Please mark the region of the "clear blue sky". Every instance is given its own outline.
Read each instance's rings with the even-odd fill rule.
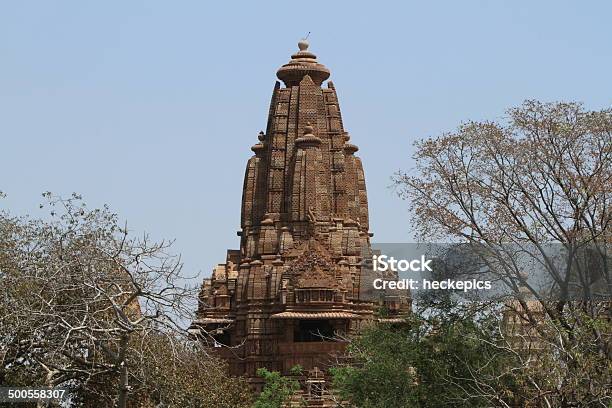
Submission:
[[[4,1],[0,6],[0,189],[9,195],[0,205],[17,214],[39,215],[40,192],[49,190],[57,194],[82,193],[91,207],[108,203],[135,232],[149,231],[154,237],[175,238],[189,272],[209,274],[213,264],[224,260],[226,248],[236,248],[243,173],[258,131],[264,128],[277,67],[288,61],[298,39],[311,30],[311,49],[330,70],[339,95],[344,122],[364,161],[374,239],[380,242],[409,241],[411,237],[406,207],[388,187],[395,170],[411,168],[412,141],[454,129],[462,120],[503,119],[504,111],[528,98],[583,101],[588,108],[610,107],[612,100],[612,1],[465,1],[280,2],[76,1]]]

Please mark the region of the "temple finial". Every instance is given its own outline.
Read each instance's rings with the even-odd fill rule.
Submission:
[[[317,62],[316,55],[309,51],[309,43],[306,36],[298,42],[299,51],[293,54],[290,61],[282,66],[277,72],[277,77],[284,82],[287,87],[298,86],[303,78],[308,75],[317,86],[321,86],[322,82],[329,78],[330,72],[324,65]]]
[[[301,39],[298,43],[298,47],[300,51],[305,51],[307,50],[309,46],[309,42],[308,42],[305,37],[304,39]]]

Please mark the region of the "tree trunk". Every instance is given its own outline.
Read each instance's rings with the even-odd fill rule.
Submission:
[[[120,375],[119,392],[117,404],[117,408],[126,408],[127,404],[127,398],[129,390],[128,375],[128,369],[126,361],[126,355],[128,343],[128,335],[123,333],[120,343],[119,357],[120,365]]]
[[[117,408],[126,408],[127,404],[128,386],[129,386],[128,381],[128,371],[127,367],[123,361],[120,371],[120,378],[119,393],[117,405]]]

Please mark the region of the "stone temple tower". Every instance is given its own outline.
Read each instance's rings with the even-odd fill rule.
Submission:
[[[248,376],[257,388],[256,370],[261,367],[286,373],[297,363],[307,370],[326,370],[332,354],[343,352],[345,344],[340,338],[375,320],[375,310],[382,305],[391,316],[409,308],[408,296],[377,297],[372,295],[372,278],[365,273],[364,261],[371,256],[367,194],[362,162],[355,154],[358,150],[344,128],[335,87],[329,79],[330,71],[308,50],[309,44],[303,39],[296,54],[276,72],[283,85],[277,81],[272,94],[266,131],[259,133],[257,143],[250,148],[254,154],[248,161],[244,179],[241,217],[240,250],[228,250],[225,262],[215,267],[211,278],[204,281],[200,296],[200,306],[191,331],[199,331],[216,346],[220,353],[229,360],[231,374]]]

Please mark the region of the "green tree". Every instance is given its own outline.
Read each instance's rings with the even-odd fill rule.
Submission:
[[[401,324],[384,324],[370,327],[352,341],[348,348],[350,363],[332,369],[334,387],[343,399],[360,408],[457,407],[502,406],[509,401],[514,384],[511,368],[515,366],[513,354],[496,346],[500,340],[494,324],[495,320],[491,315],[483,315],[480,305],[462,306],[449,306],[430,313],[428,319],[414,314]]]
[[[296,391],[300,389],[300,385],[298,381],[290,377],[284,376],[275,371],[270,371],[265,368],[261,368],[257,370],[257,375],[263,378],[265,382],[264,388],[258,397],[253,408],[283,408],[284,404],[289,401]],[[291,376],[298,376],[302,374],[302,367],[298,365],[291,368]]]

